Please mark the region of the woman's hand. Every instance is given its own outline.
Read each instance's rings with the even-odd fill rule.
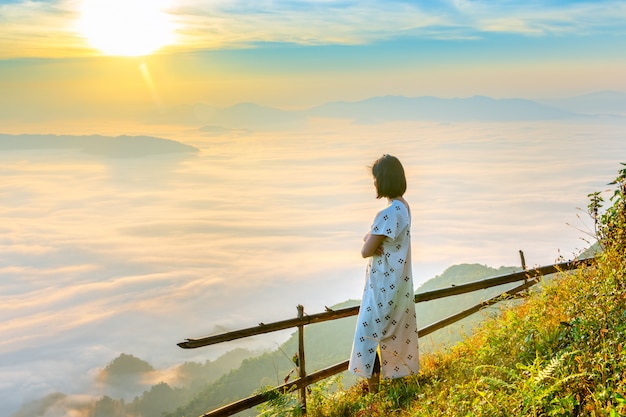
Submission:
[[[382,245],[387,236],[383,235],[374,235],[369,233],[364,236],[364,243],[361,250],[361,255],[365,258],[375,255],[384,255],[384,250]]]

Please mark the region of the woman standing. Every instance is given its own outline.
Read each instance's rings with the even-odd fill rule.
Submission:
[[[372,173],[377,193],[377,198],[386,198],[389,204],[376,215],[370,231],[365,237],[361,252],[362,256],[369,259],[366,272],[366,281],[357,322],[349,369],[352,373],[367,378],[370,392],[377,393],[380,374],[385,378],[398,378],[419,372],[418,335],[417,331],[411,261],[410,229],[411,221],[409,205],[403,197],[406,190],[406,179],[403,167],[396,157],[389,155],[384,155],[372,165]]]

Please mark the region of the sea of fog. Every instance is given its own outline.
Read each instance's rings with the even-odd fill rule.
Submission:
[[[405,167],[409,184],[406,196],[413,209],[413,267],[416,286],[456,263],[477,263],[495,267],[520,265],[519,250],[523,250],[529,267],[574,257],[591,242],[592,223],[586,213],[587,193],[605,190],[626,158],[623,121],[479,123],[445,124],[409,122],[371,125],[318,121],[305,130],[260,132],[232,131],[213,136],[197,131],[155,126],[117,134],[144,134],[176,140],[200,148],[200,153],[187,157],[104,158],[67,150],[0,151],[0,416],[8,416],[26,402],[57,391],[67,394],[101,396],[103,388],[93,382],[98,371],[121,353],[133,354],[161,370],[191,360],[203,362],[237,346],[270,350],[287,337],[289,332],[193,350],[182,350],[175,344],[188,338],[294,317],[299,303],[311,314],[342,301],[361,297],[365,264],[358,251],[375,213],[386,203],[376,198],[368,166],[383,153],[398,155]]]

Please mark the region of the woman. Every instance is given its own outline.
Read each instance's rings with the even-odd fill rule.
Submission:
[[[369,391],[375,393],[378,389],[380,374],[385,378],[398,378],[419,372],[418,336],[415,311],[411,261],[410,230],[411,219],[409,205],[403,197],[406,190],[406,180],[404,170],[399,160],[392,155],[384,155],[372,165],[372,173],[377,193],[377,198],[386,198],[389,204],[376,215],[370,231],[365,237],[361,252],[363,258],[369,258],[366,274],[366,282],[357,322],[349,369],[352,373],[367,378]]]

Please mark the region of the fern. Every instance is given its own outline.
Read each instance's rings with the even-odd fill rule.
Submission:
[[[536,385],[540,384],[546,380],[546,379],[551,378],[554,372],[561,364],[565,355],[561,355],[563,356],[558,356],[551,359],[550,363],[544,368],[539,370],[538,374],[534,378],[534,382]]]

